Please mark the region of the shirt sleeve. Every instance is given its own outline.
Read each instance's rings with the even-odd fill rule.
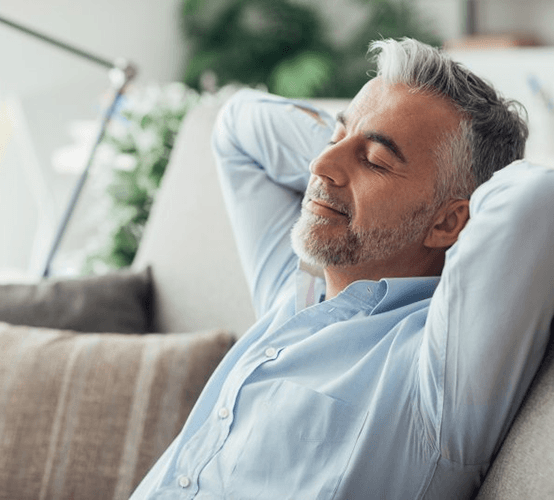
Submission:
[[[478,188],[470,200],[470,219],[455,244],[448,251],[441,279],[430,305],[420,357],[421,403],[427,414],[434,414],[433,429],[442,458],[452,461],[467,464],[487,463],[498,448],[507,431],[542,358],[548,338],[549,326],[554,310],[554,225],[552,219],[554,212],[554,170],[519,161],[494,174],[493,178]]]
[[[308,103],[286,99],[251,89],[245,89],[236,93],[223,108],[218,118],[212,140],[223,193],[239,253],[258,317],[270,307],[279,291],[296,268],[297,260],[290,245],[290,230],[300,213],[301,201],[309,179],[309,162],[318,155],[328,142],[334,126],[334,119],[324,112],[315,109]],[[320,119],[308,114],[305,109],[318,112]]]

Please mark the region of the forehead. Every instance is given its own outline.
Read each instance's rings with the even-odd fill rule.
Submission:
[[[387,84],[380,78],[375,78],[366,84],[355,97],[344,114],[345,121],[353,133],[357,132],[364,133],[373,132],[383,134],[392,138],[399,146],[408,160],[429,154],[444,133],[455,130],[460,123],[461,115],[450,100],[441,96],[432,95],[416,91],[404,84]]]

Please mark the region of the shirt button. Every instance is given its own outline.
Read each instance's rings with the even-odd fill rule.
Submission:
[[[191,482],[191,480],[186,476],[181,476],[178,480],[178,482],[179,486],[183,488],[187,488],[190,486]]]
[[[274,347],[270,347],[265,350],[265,356],[268,358],[272,358],[276,355],[277,351]]]
[[[230,413],[228,409],[224,407],[223,407],[219,409],[218,414],[219,418],[224,419],[228,418]]]

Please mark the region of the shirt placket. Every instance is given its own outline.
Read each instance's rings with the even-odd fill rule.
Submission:
[[[235,416],[233,411],[237,398],[247,379],[256,369],[266,362],[275,360],[279,354],[280,348],[257,341],[249,350],[249,354],[244,356],[244,361],[235,367],[223,385],[219,398],[210,415],[201,428],[183,449],[178,461],[178,469],[173,482],[175,487],[188,494],[185,498],[194,498],[199,492],[199,475],[209,461],[213,459],[226,442]]]
[[[308,307],[294,315],[277,328],[272,329],[255,341],[232,371],[223,385],[218,399],[209,417],[199,431],[185,446],[179,458],[177,472],[173,484],[182,491],[189,494],[183,498],[192,499],[199,493],[199,476],[205,467],[226,444],[235,415],[234,410],[236,401],[247,380],[259,367],[265,363],[277,360],[281,351],[288,346],[297,342],[330,324],[347,319],[359,310],[342,297]]]

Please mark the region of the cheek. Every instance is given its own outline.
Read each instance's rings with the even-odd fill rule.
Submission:
[[[426,186],[420,185],[400,185],[393,180],[376,174],[370,181],[364,180],[358,180],[353,195],[353,211],[352,226],[357,227],[366,227],[387,226],[392,227],[400,223],[404,214],[409,213],[415,206],[431,205],[433,198]]]
[[[398,204],[398,200],[390,190],[379,189],[375,182],[371,184],[362,186],[354,193],[352,226],[357,227],[371,227],[378,226],[389,223],[393,218],[392,214],[394,207]]]
[[[393,180],[381,174],[374,173],[370,176],[361,176],[353,181],[352,199],[355,211],[361,213],[370,211],[374,215],[383,215],[389,212],[398,203],[401,198],[398,186],[394,182]]]

